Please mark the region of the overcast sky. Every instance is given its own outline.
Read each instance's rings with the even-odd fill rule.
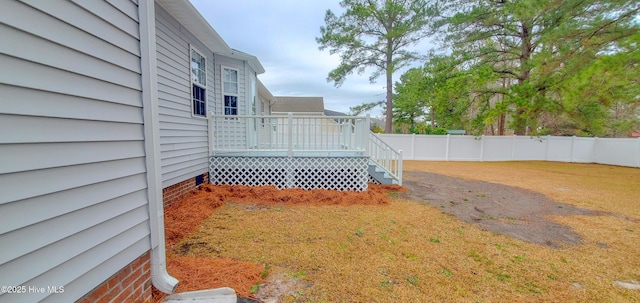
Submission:
[[[350,107],[367,102],[381,101],[385,99],[385,81],[384,76],[377,79],[376,83],[370,84],[368,80],[370,70],[361,76],[355,74],[349,76],[342,86],[338,88],[326,81],[328,72],[339,65],[339,56],[329,56],[329,50],[320,51],[315,40],[320,34],[320,27],[325,24],[324,17],[326,10],[330,9],[338,15],[342,12],[338,0],[270,0],[190,0],[192,3],[230,47],[257,56],[267,72],[258,76],[273,95],[302,96],[324,96],[325,109],[348,113]],[[374,116],[381,116],[383,111],[379,108],[370,112]],[[398,80],[401,73],[395,73],[394,82]]]

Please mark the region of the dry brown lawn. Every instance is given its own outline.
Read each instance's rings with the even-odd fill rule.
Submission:
[[[640,302],[640,290],[629,290],[613,285],[614,281],[640,280],[640,169],[599,165],[544,162],[500,162],[494,163],[405,161],[405,170],[423,171],[476,180],[482,180],[537,191],[559,202],[584,208],[614,213],[620,215],[578,216],[553,217],[557,222],[570,226],[584,238],[581,245],[553,249],[482,230],[427,204],[392,197],[388,203],[375,203],[371,205],[318,203],[310,206],[298,203],[261,203],[260,195],[254,199],[228,197],[215,200],[218,206],[196,231],[175,238],[169,249],[169,262],[182,258],[221,259],[260,265],[253,274],[268,265],[268,274],[261,288],[268,289],[275,283],[284,285],[279,296],[279,302]]]

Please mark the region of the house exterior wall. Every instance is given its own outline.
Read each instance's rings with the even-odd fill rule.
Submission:
[[[252,110],[250,102],[252,98],[251,79],[256,74],[246,61],[233,57],[233,50],[229,49],[229,54],[214,53],[212,49],[200,41],[165,10],[160,5],[156,5],[156,25],[158,68],[158,92],[159,98],[161,159],[163,189],[188,180],[209,171],[208,158],[211,150],[208,136],[226,132],[231,128],[235,131],[245,132],[251,125],[239,120],[235,123],[226,124],[225,129],[208,130],[208,119],[193,116],[191,104],[191,78],[190,48],[193,47],[206,57],[207,97],[207,111],[219,115],[224,114],[224,102],[222,82],[222,68],[230,68],[238,71],[238,115],[251,114]],[[226,139],[244,145],[246,137],[234,137]],[[257,96],[257,81],[253,91]]]
[[[191,86],[190,47],[194,47],[206,57],[207,97],[207,105],[209,112],[216,108],[214,70],[215,66],[213,52],[201,43],[167,12],[161,7],[156,4],[156,26],[158,77],[158,87],[162,178],[163,188],[173,185],[207,172],[209,151],[208,144],[208,122],[206,118],[194,117],[192,113],[191,100]]]
[[[213,112],[217,115],[224,115],[224,96],[222,84],[222,72],[223,68],[229,68],[238,70],[238,115],[248,115],[250,111],[250,107],[247,95],[249,86],[247,81],[248,77],[248,67],[245,67],[245,63],[241,60],[218,54],[215,54],[215,92],[216,104]],[[247,140],[246,136],[223,136],[223,134],[232,133],[246,133],[247,129],[247,123],[243,118],[238,120],[229,120],[224,123],[223,127],[219,127],[213,130],[218,142],[223,141],[230,146],[244,146]]]
[[[42,290],[17,294],[0,292],[0,302],[73,302],[81,298],[114,275],[148,253],[151,247],[145,158],[138,10],[136,3],[128,0],[98,1],[25,1],[4,1],[0,13],[0,34],[4,42],[0,44],[0,188],[0,285],[35,287]],[[147,286],[151,278],[149,273],[142,273],[135,280]]]

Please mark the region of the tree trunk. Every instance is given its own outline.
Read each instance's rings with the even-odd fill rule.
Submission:
[[[531,30],[527,23],[523,21],[521,24],[521,29],[520,36],[521,42],[520,65],[521,76],[518,79],[518,84],[521,85],[525,83],[530,77],[531,69],[529,66],[529,62],[531,55],[532,48],[531,41]],[[528,119],[525,115],[527,105],[521,105],[521,107],[517,108],[514,126],[514,131],[516,135],[527,135]],[[528,98],[530,96],[524,96]]]
[[[393,54],[392,45],[392,41],[389,39],[387,39],[386,60],[386,110],[385,129],[385,133],[392,134],[392,121],[393,117],[392,106],[392,92],[393,86],[392,77],[393,73],[392,58]]]
[[[498,119],[498,135],[500,136],[504,136],[505,126],[505,118],[506,118],[504,113],[501,113]],[[502,81],[502,85],[505,92],[508,87],[507,78],[503,78]],[[500,95],[501,102],[504,102],[504,93]]]
[[[392,103],[392,75],[393,74],[388,71],[387,70],[386,81],[387,88],[386,93],[386,110],[385,129],[385,133],[392,133],[392,120],[393,116],[392,109],[393,104]]]
[[[435,120],[434,107],[432,106],[430,110],[431,122],[431,130],[434,130],[435,128]]]

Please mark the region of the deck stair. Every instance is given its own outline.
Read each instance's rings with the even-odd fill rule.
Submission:
[[[385,169],[375,162],[370,160],[368,164],[368,172],[370,179],[375,181],[376,183],[385,184],[399,184],[399,181],[391,176]]]

